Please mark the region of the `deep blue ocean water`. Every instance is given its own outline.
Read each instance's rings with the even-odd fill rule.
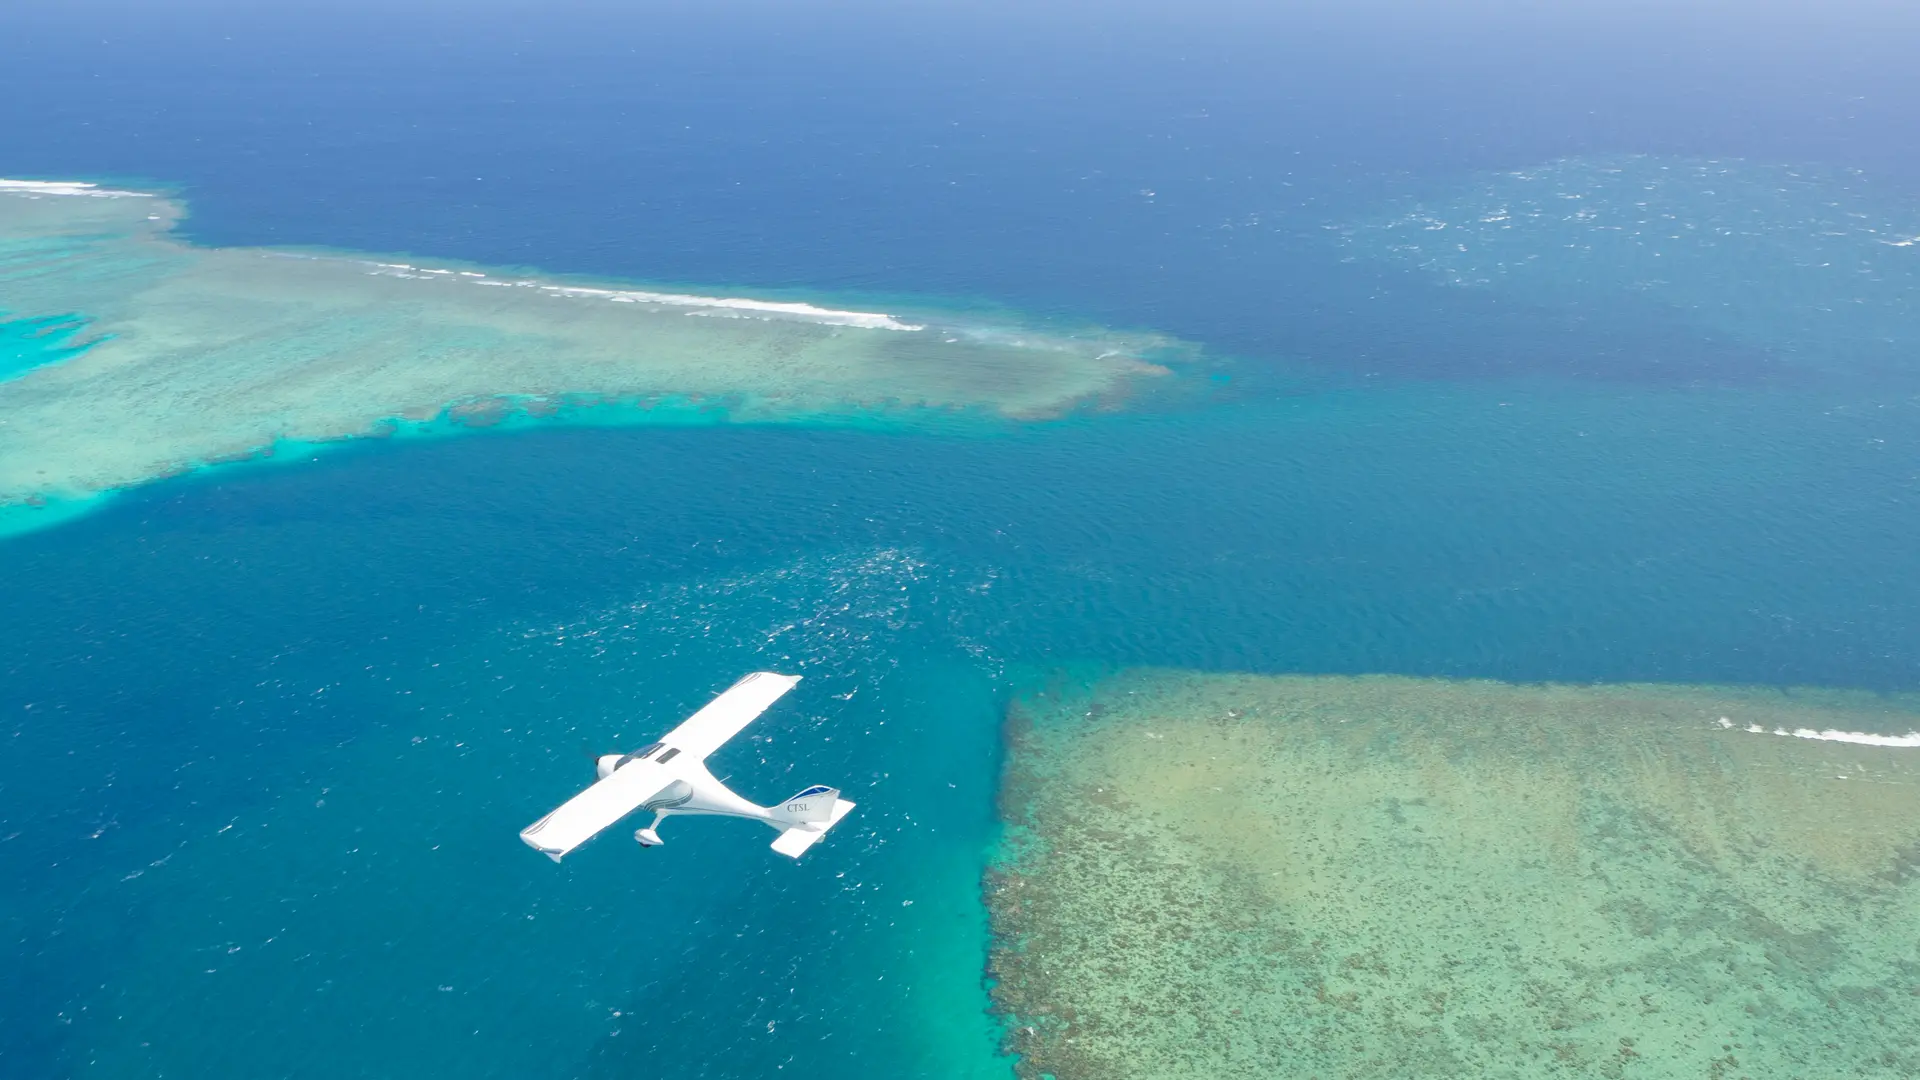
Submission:
[[[1251,14],[934,7],[908,15],[868,9],[334,7],[319,13],[26,5],[0,16],[0,64],[26,93],[0,95],[0,175],[147,178],[182,192],[202,243],[322,245],[676,281],[975,303],[1177,333],[1207,347],[1212,391],[1126,413],[953,432],[773,427],[554,430],[363,445],[160,483],[58,527],[0,541],[0,1071],[10,1076],[765,1076],[805,1069],[874,1076],[1006,1076],[982,982],[987,942],[978,878],[993,837],[1000,706],[1018,672],[1060,664],[1916,689],[1920,644],[1916,384],[1898,372],[1780,371],[1767,351],[1628,304],[1592,316],[1453,288],[1394,263],[1346,260],[1325,227],[1474,173],[1590,154],[1726,155],[1871,168],[1893,204],[1920,205],[1910,16],[1863,9],[1815,23],[1771,8],[1732,28],[1705,12]],[[589,775],[585,753],[644,743],[747,669],[803,673],[801,689],[716,762],[752,797],[837,782],[861,808],[800,864],[769,856],[756,829],[681,820],[658,852],[606,838],[557,868],[524,851],[513,834]],[[0,323],[0,366],[65,341]]]

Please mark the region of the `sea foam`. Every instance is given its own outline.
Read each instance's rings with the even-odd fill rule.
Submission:
[[[1878,734],[1865,732],[1828,729],[1767,727],[1759,724],[1747,724],[1742,730],[1753,733],[1820,741],[1847,743],[1868,746],[1892,748],[1920,748],[1920,730],[1901,735]],[[1723,729],[1732,729],[1737,726],[1731,718],[1721,717],[1719,723]]]
[[[926,325],[903,322],[885,313],[827,308],[808,303],[627,289],[587,287],[551,283],[535,279],[493,279],[483,272],[417,266],[409,263],[367,262],[371,273],[383,276],[427,280],[438,278],[464,278],[469,283],[496,287],[527,288],[552,295],[689,309],[687,314],[736,313],[746,317],[794,320],[828,325],[909,332],[925,331]]]
[[[77,196],[103,198],[152,198],[152,193],[104,188],[94,183],[73,181],[43,181],[0,178],[0,193],[30,195]]]
[[[1546,310],[1563,309],[1609,325],[1685,325],[1745,349],[1744,362],[1836,370],[1911,371],[1919,342],[1911,312],[1920,293],[1920,266],[1910,250],[1920,243],[1920,207],[1851,170],[1726,159],[1623,155],[1561,159],[1525,169],[1488,173],[1409,199],[1371,217],[1329,227],[1350,252],[1418,270],[1444,286],[1501,293]]]

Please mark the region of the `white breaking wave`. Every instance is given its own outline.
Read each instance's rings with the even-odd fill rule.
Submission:
[[[44,181],[20,180],[0,178],[0,193],[6,192],[33,195],[87,196],[110,198],[133,197],[152,197],[151,193],[103,188],[94,183],[73,181]]]
[[[755,315],[771,315],[828,324],[901,331],[920,331],[924,326],[901,322],[884,313],[829,309],[801,302],[784,302],[637,291],[607,290],[545,285],[541,289],[557,294],[602,297],[618,302],[636,302],[740,312]]]
[[[726,315],[751,318],[786,319],[857,328],[911,332],[924,330],[925,326],[903,322],[885,313],[832,309],[807,303],[629,290],[603,289],[549,284],[530,280],[498,281],[478,272],[419,267],[400,263],[369,263],[373,273],[389,276],[421,278],[464,278],[475,284],[532,288],[552,295],[607,299],[614,302],[650,304],[686,308],[689,314]],[[0,178],[0,192],[36,196],[73,196],[102,198],[153,197],[152,193],[105,188],[91,182],[23,180]]]
[[[688,314],[785,319],[869,329],[915,332],[925,329],[924,325],[905,323],[884,313],[831,309],[803,302],[785,302],[736,297],[724,297],[555,285],[532,280],[496,280],[478,272],[428,268],[399,263],[369,263],[372,273],[388,276],[416,278],[464,277],[472,283],[500,287],[530,288],[553,295],[688,308]]]
[[[1850,743],[1862,745],[1897,748],[1920,748],[1920,732],[1913,732],[1903,735],[1890,735],[1834,730],[1818,730],[1807,728],[1792,729],[1776,728],[1769,730],[1760,725],[1750,724],[1743,729],[1747,732],[1822,741]],[[1722,728],[1732,729],[1737,726],[1729,717],[1721,717],[1719,723]]]

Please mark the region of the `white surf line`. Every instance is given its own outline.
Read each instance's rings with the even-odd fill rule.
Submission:
[[[1871,746],[1897,748],[1920,748],[1920,732],[1911,732],[1905,735],[1884,735],[1869,733],[1803,728],[1791,730],[1780,728],[1769,730],[1757,724],[1750,724],[1743,729],[1747,732],[1822,741],[1839,742]],[[1723,729],[1733,729],[1737,726],[1729,717],[1721,717],[1718,722]]]
[[[829,309],[802,302],[783,302],[736,298],[621,290],[609,290],[550,285],[540,285],[540,290],[558,295],[605,298],[616,302],[643,303],[745,312],[751,314],[780,316],[827,324],[900,331],[923,331],[924,326],[901,322],[884,313]]]
[[[483,273],[419,267],[405,263],[366,262],[376,274],[405,278],[462,277],[475,284],[503,287],[533,288],[551,295],[690,308],[689,314],[739,313],[744,317],[782,317],[823,324],[908,332],[925,330],[924,325],[904,323],[884,313],[831,309],[803,302],[789,302],[630,290],[619,290],[548,284],[532,280],[491,280]]]
[[[130,197],[153,197],[151,193],[103,188],[94,183],[73,181],[37,181],[0,178],[0,194],[8,192],[31,195],[83,196],[111,198]]]

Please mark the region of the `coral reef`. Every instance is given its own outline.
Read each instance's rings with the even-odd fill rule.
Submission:
[[[1193,1077],[1908,1077],[1920,1070],[1920,749],[1780,736],[1774,732],[1911,732],[1920,703],[1861,694],[1701,687],[1516,685],[1391,677],[1272,677],[1133,670],[1085,683],[1061,678],[1014,704],[1002,809],[1010,825],[1006,853],[987,884],[995,929],[995,992],[1024,1076],[1073,1080]]]

